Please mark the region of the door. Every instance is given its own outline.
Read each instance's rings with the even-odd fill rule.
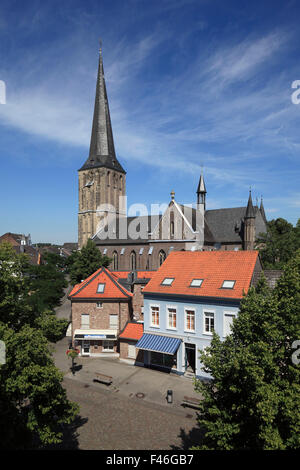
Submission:
[[[129,342],[128,347],[128,357],[134,359],[136,358],[136,349],[135,344],[130,344]]]
[[[185,370],[190,372],[195,373],[195,344],[193,344],[185,343]]]
[[[82,356],[89,356],[90,354],[90,342],[88,341],[84,341],[82,347]]]

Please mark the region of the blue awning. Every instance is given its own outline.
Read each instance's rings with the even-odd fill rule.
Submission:
[[[141,339],[137,342],[136,347],[137,348],[145,350],[173,355],[179,347],[181,342],[181,339],[170,337],[160,335],[156,335],[144,333]]]

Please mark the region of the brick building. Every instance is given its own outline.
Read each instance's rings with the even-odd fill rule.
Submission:
[[[262,199],[260,206],[253,204],[250,190],[248,204],[239,207],[211,210],[206,209],[207,192],[203,174],[201,173],[194,203],[190,206],[182,205],[175,200],[175,192],[171,191],[171,199],[168,206],[157,215],[152,214],[139,217],[128,217],[126,209],[126,172],[116,157],[103,66],[102,52],[100,52],[93,120],[89,156],[78,172],[79,189],[78,240],[79,250],[91,237],[103,255],[104,254],[112,258],[111,270],[157,270],[171,251],[218,250],[253,250],[257,234],[266,232],[266,218]]]
[[[82,356],[97,356],[110,355],[133,361],[134,351],[134,345],[142,335],[143,327],[143,289],[155,272],[134,271],[136,272],[122,271],[112,272],[102,267],[81,283],[74,286],[68,297],[71,301],[72,319],[72,342],[74,346],[78,347]],[[143,362],[141,353],[138,361]],[[121,332],[123,340],[119,341]]]

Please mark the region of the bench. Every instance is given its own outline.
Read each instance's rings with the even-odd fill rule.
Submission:
[[[198,408],[199,405],[201,400],[199,399],[194,398],[185,396],[184,395],[183,404],[184,407],[187,406]]]
[[[103,383],[107,385],[110,385],[112,382],[112,377],[104,375],[105,374],[97,373],[96,371],[95,376],[96,378],[93,380],[96,381]]]

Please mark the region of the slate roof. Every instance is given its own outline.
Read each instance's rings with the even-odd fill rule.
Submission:
[[[118,171],[125,174],[126,173],[116,157],[109,107],[105,82],[102,54],[100,50],[97,81],[92,129],[89,155],[86,161],[79,171],[92,168],[103,167]]]
[[[247,208],[245,207],[226,208],[209,210],[205,210],[204,231],[204,238],[205,244],[224,243],[236,243],[241,244],[243,240],[244,220]],[[94,239],[97,245],[113,245],[139,243],[147,243],[151,242],[150,236],[146,238],[144,237],[136,239],[132,238],[128,229],[131,223],[137,217],[123,217],[123,222],[125,225],[125,231],[128,235],[127,238],[111,238],[102,240],[95,234]],[[184,205],[178,203],[178,205],[188,220],[194,231],[197,231],[197,209],[188,207],[187,212]],[[253,209],[255,216],[256,237],[260,233],[266,233],[266,223],[258,207],[253,205]],[[161,214],[152,216],[142,216],[138,219],[143,223],[144,221],[149,233],[153,231],[162,216]],[[119,234],[120,223],[117,217],[116,222],[116,233]]]
[[[114,227],[114,223],[110,224],[105,230],[113,233],[114,228],[116,232],[116,238],[111,238],[102,240],[96,233],[93,238],[97,245],[106,244],[112,245],[115,244],[130,244],[135,243],[139,244],[144,243],[148,243],[150,239],[148,236],[146,238],[142,237],[137,239],[131,237],[130,228],[129,230],[130,224],[138,217],[122,217],[122,222],[117,216],[116,221]],[[137,227],[137,231],[141,231],[142,235],[146,235],[154,229],[162,216],[160,215],[144,216],[139,217],[139,221],[140,223]],[[120,238],[118,234],[123,233],[122,226],[119,225],[123,222],[125,229],[125,234],[127,234],[127,238]],[[142,230],[140,224],[142,224]]]
[[[258,258],[258,251],[203,251],[199,252],[173,252],[167,257],[165,261],[143,290],[144,295],[151,294],[178,295],[202,297],[211,297],[233,299],[241,299],[244,293],[248,292]],[[222,288],[223,280],[228,280],[235,281],[234,287],[231,289]],[[192,279],[203,279],[201,287],[190,287]],[[163,286],[162,281],[166,278],[175,278],[170,286]]]

